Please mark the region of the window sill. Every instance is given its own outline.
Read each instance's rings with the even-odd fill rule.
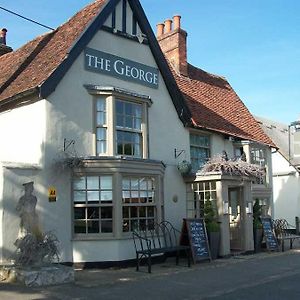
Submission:
[[[127,240],[132,239],[132,234],[130,233],[118,238],[114,236],[110,235],[89,235],[74,235],[71,240],[74,241],[103,241],[108,240],[106,241],[117,240]]]

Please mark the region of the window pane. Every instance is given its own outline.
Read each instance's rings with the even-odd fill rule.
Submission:
[[[79,208],[77,207],[75,208],[74,209],[74,219],[85,219],[85,208],[79,207]]]
[[[87,189],[90,190],[98,190],[99,188],[99,177],[97,176],[91,176],[87,177]]]
[[[81,177],[77,178],[74,178],[73,181],[73,185],[75,190],[81,190],[85,189],[85,177]]]
[[[109,233],[113,231],[112,228],[113,228],[112,225],[112,221],[102,221],[101,224],[101,232],[105,233]]]
[[[106,140],[106,128],[99,128],[101,127],[97,128],[97,140]]]
[[[86,233],[86,225],[85,221],[74,221],[74,232],[77,233]]]
[[[102,207],[101,210],[101,219],[112,219],[112,207]]]
[[[100,179],[101,189],[112,189],[112,177],[110,176],[101,176]]]
[[[86,199],[86,192],[84,191],[74,191],[74,202],[79,203],[85,203]]]
[[[123,207],[123,218],[129,218],[129,207]]]
[[[131,219],[132,218],[136,218],[138,216],[137,213],[137,207],[131,207],[130,212]]]
[[[87,221],[88,231],[88,233],[99,233],[99,221]]]
[[[87,210],[87,219],[99,219],[99,207],[88,207]]]
[[[117,114],[124,114],[124,106],[122,101],[117,100],[116,103],[116,110]]]
[[[97,112],[97,125],[105,125],[106,123],[106,113],[104,112]]]
[[[97,109],[97,111],[105,111],[106,109],[106,102],[104,98],[98,98],[96,103]]]
[[[106,141],[97,141],[97,154],[101,154],[106,153]]]
[[[99,192],[97,191],[87,191],[87,198],[89,202],[94,202],[94,201],[98,202],[99,200]]]
[[[101,201],[104,202],[111,202],[112,200],[112,191],[102,191],[101,194]]]

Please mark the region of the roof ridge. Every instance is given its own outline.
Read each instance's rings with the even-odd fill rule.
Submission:
[[[35,47],[32,51],[30,55],[25,58],[25,59],[16,70],[16,71],[12,73],[10,77],[6,80],[0,88],[0,94],[20,75],[33,60],[48,43],[57,31],[58,30],[53,30],[55,31],[48,32],[34,39],[33,40],[33,41],[39,38],[39,37],[43,37],[42,38]],[[28,44],[29,42],[24,45],[24,46]],[[23,47],[19,48],[20,49]]]
[[[210,76],[221,79],[227,81],[226,77],[221,75],[215,74],[208,72],[207,71],[200,68],[191,64],[192,63],[188,63],[188,67],[189,66],[195,69],[203,72]]]

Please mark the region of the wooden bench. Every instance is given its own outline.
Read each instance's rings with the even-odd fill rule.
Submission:
[[[290,232],[294,229],[292,225],[291,225],[284,219],[277,219],[273,221],[273,223],[275,234],[279,244],[281,244],[282,251],[284,251],[284,244],[285,240],[289,240],[290,242],[290,249],[294,248],[293,247],[293,244],[296,239],[300,239],[300,235],[297,235]]]
[[[151,273],[151,260],[153,255],[171,253],[176,253],[176,266],[179,262],[179,256],[181,251],[185,251],[187,257],[188,263],[189,268],[190,264],[191,251],[190,246],[179,245],[178,241],[178,237],[181,232],[175,229],[171,223],[167,221],[160,222],[162,223],[152,225],[151,228],[135,230],[133,232],[133,237],[136,254],[136,270],[139,271],[140,263],[143,258],[145,258],[148,266],[148,272]]]

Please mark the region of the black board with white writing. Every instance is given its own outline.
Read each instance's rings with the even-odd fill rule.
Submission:
[[[265,238],[267,249],[271,251],[278,251],[278,245],[277,241],[273,228],[272,223],[272,219],[269,217],[262,217],[260,218],[262,223],[264,236]]]
[[[209,247],[207,234],[204,219],[200,218],[198,219],[183,219],[183,222],[181,238],[181,244],[188,244],[191,246],[191,250],[194,263],[198,262],[198,261],[207,259],[211,260],[211,256]]]

